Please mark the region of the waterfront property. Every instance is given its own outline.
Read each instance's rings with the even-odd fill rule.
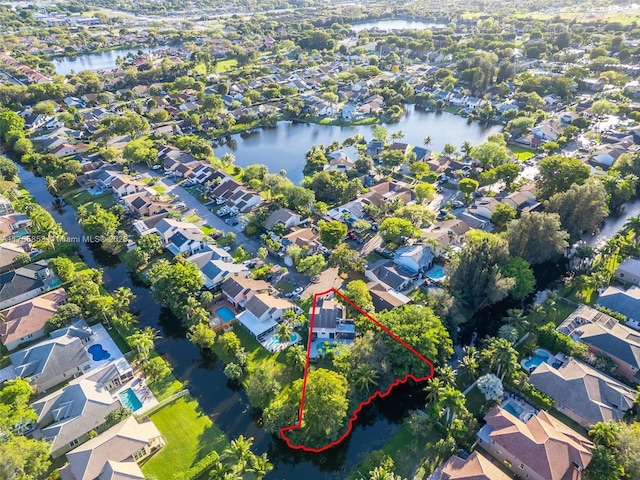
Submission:
[[[557,329],[561,333],[569,336],[576,341],[584,342],[592,353],[596,354],[600,352],[610,357],[618,366],[616,373],[636,383],[640,381],[640,334],[632,329],[621,324],[615,319],[597,310],[585,305],[581,305],[563,321]]]
[[[315,314],[310,325],[311,345],[310,358],[316,358],[327,354],[325,343],[333,344],[334,342],[348,344],[352,343],[355,338],[356,330],[354,321],[345,317],[345,307],[336,301],[332,294],[316,299]]]
[[[538,348],[534,353],[534,355],[520,361],[520,363],[523,369],[530,373],[542,363],[547,363],[551,365],[555,368],[558,368],[562,363],[564,358],[564,354],[553,355],[545,349]]]
[[[615,273],[615,277],[619,280],[626,283],[635,285],[640,286],[640,259],[627,258],[617,268]]]
[[[484,418],[486,423],[477,434],[479,445],[519,477],[534,480],[561,480],[569,478],[582,478],[582,472],[591,461],[593,444],[587,439],[569,428],[544,411],[539,412],[524,422],[499,406],[495,406]]]
[[[0,309],[4,309],[26,301],[55,286],[56,286],[54,280],[59,280],[53,274],[48,265],[48,260],[41,260],[5,273],[0,274]]]
[[[16,349],[20,344],[35,340],[44,337],[46,333],[45,328],[46,323],[57,311],[58,307],[67,302],[67,294],[63,288],[59,288],[6,309],[0,312],[4,319],[0,324],[0,342],[10,351]]]
[[[511,478],[498,467],[489,459],[478,451],[474,451],[470,456],[464,459],[454,454],[449,460],[439,467],[429,476],[428,480],[508,480]]]
[[[531,373],[529,380],[536,388],[553,399],[557,409],[586,428],[598,422],[621,421],[626,411],[632,407],[637,393],[627,386],[580,361],[571,358],[559,368],[555,368],[544,362]]]
[[[604,307],[612,311],[617,312],[625,316],[630,325],[638,328],[640,321],[640,287],[636,286],[632,286],[626,290],[613,286],[608,286],[600,295],[597,301],[597,305]]]
[[[153,422],[147,420],[139,423],[132,415],[125,420],[115,425],[89,441],[66,454],[69,463],[60,469],[60,480],[92,480],[98,478],[142,480],[144,476],[137,462],[147,458],[165,444],[164,440]]]

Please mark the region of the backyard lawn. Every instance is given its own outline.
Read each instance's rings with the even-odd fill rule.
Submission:
[[[216,65],[216,73],[222,73],[230,70],[234,68],[237,64],[237,60],[235,59],[225,59],[227,60],[222,60],[217,62]]]
[[[150,389],[158,401],[161,401],[178,392],[184,389],[181,382],[173,375],[170,369],[166,374],[152,381],[147,378],[147,383]]]
[[[76,208],[81,205],[91,203],[95,203],[99,204],[105,208],[113,206],[115,202],[112,194],[108,192],[100,195],[92,195],[87,191],[85,190],[65,198],[66,202]]]
[[[536,155],[535,150],[523,147],[512,145],[507,146],[513,153],[516,158],[521,162],[523,162]]]
[[[188,397],[182,397],[149,416],[161,433],[166,443],[164,447],[141,466],[145,476],[153,477],[164,480],[170,480],[171,476],[168,472],[183,472],[187,470],[213,450],[221,452],[230,444],[221,430],[214,425],[208,416],[201,411],[197,401]]]

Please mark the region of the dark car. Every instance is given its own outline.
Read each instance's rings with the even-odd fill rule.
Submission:
[[[357,236],[354,231],[349,231],[348,234],[348,238],[351,240],[357,240],[358,237]]]

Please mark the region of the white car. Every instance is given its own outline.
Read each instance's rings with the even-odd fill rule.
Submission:
[[[302,293],[303,289],[304,291],[303,287],[298,287],[292,291],[292,296],[296,296]]]
[[[154,170],[158,170],[162,168],[163,168],[163,166],[159,164],[157,165],[152,166],[153,171]]]

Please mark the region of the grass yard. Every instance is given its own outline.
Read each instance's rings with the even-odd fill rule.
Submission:
[[[204,225],[200,227],[200,229],[204,235],[209,235],[218,231],[213,227],[207,224]]]
[[[542,313],[538,314],[534,313],[528,314],[527,319],[531,326],[540,326],[552,321],[557,327],[569,314],[575,310],[575,306],[561,300],[557,300],[555,306],[555,311],[551,311],[547,313]],[[563,296],[561,292],[558,293]]]
[[[486,403],[486,399],[480,390],[476,387],[472,388],[466,395],[466,406],[469,411],[474,414],[475,418],[480,418],[480,412],[482,408]]]
[[[66,202],[76,208],[82,205],[92,203],[97,203],[106,208],[113,206],[115,202],[112,194],[108,192],[100,195],[92,195],[87,191],[85,190],[65,198]]]
[[[165,375],[152,381],[147,378],[147,383],[150,389],[158,400],[161,401],[178,392],[184,388],[182,384],[174,375],[170,369]]]
[[[186,217],[185,221],[191,223],[195,223],[201,220],[199,216],[195,214],[193,214]]]
[[[531,158],[536,154],[535,150],[523,147],[512,145],[508,145],[508,147],[519,161],[523,162]]]
[[[218,61],[216,65],[216,73],[221,73],[226,72],[233,69],[237,64],[237,60],[235,59],[227,59],[219,61]]]
[[[112,329],[107,329],[107,331],[115,343],[118,348],[123,354],[132,351],[130,347],[123,337],[116,329],[115,327],[110,328]]]
[[[141,466],[145,476],[155,477],[159,480],[170,480],[173,472],[182,472],[187,470],[213,450],[221,452],[230,444],[221,430],[216,427],[208,416],[201,411],[197,401],[188,397],[182,397],[149,417],[161,433],[166,443],[162,449]]]
[[[409,296],[413,302],[414,303],[419,305],[424,304],[427,302],[427,293],[423,288],[417,287]]]

